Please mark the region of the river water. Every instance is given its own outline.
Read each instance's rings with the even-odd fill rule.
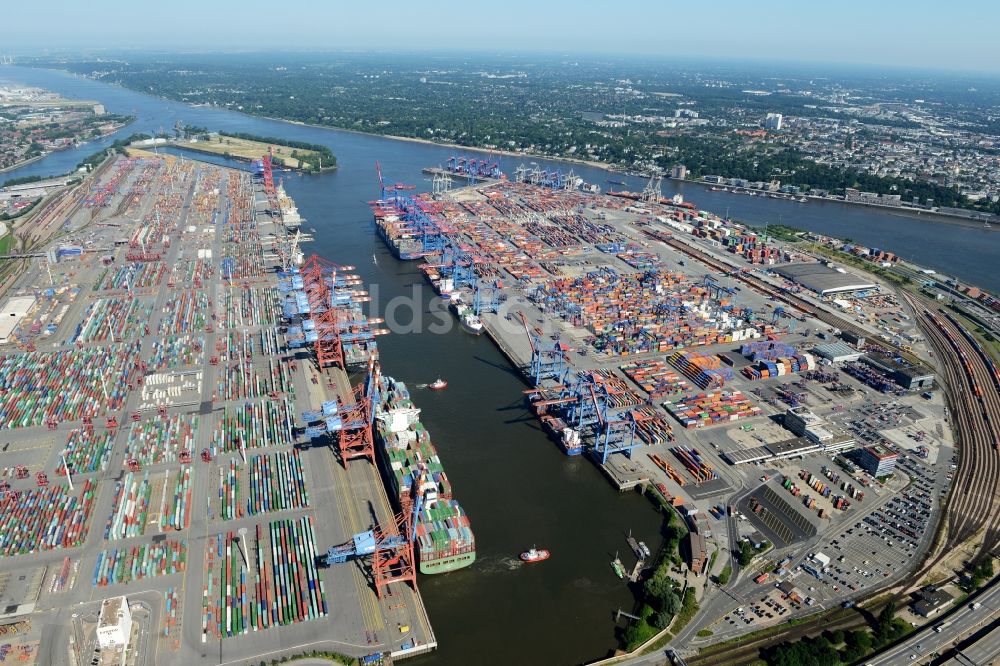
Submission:
[[[661,521],[649,502],[635,494],[618,495],[589,461],[565,458],[544,435],[523,405],[524,384],[488,339],[468,336],[456,327],[441,335],[421,329],[379,338],[384,372],[416,385],[441,376],[450,382],[445,392],[416,391],[414,396],[459,498],[469,514],[477,537],[478,561],[473,567],[443,576],[421,577],[419,584],[441,647],[439,651],[415,664],[574,664],[603,656],[616,645],[613,611],[632,609],[634,596],[613,574],[609,563],[616,550],[626,554],[625,535],[629,531],[652,546],[660,544]],[[337,154],[340,170],[319,176],[286,174],[285,185],[317,239],[303,248],[337,262],[354,265],[373,293],[373,314],[380,314],[392,298],[409,296],[424,319],[433,295],[413,263],[396,262],[374,233],[366,201],[378,196],[374,162],[379,160],[387,181],[416,183],[421,191],[430,187],[420,168],[442,164],[454,151],[449,148],[260,119],[218,109],[196,108],[57,72],[7,66],[0,69],[0,79],[42,87],[72,97],[99,100],[110,112],[134,114],[138,121],[118,133],[171,131],[175,122],[325,144]],[[664,183],[664,193],[681,192],[700,207],[755,224],[779,222],[841,236],[880,247],[991,289],[1000,289],[1000,275],[991,267],[1000,255],[1000,236],[977,228],[940,224],[837,203],[797,203],[712,192],[697,185]],[[117,136],[54,155],[0,177],[0,181],[22,175],[60,175]],[[630,190],[642,189],[643,180],[571,164],[578,175],[607,189],[606,178],[626,181]],[[516,554],[535,543],[552,551],[554,558],[543,564],[525,568],[515,563]],[[521,160],[505,158],[505,169],[511,171]],[[570,168],[553,161],[537,160],[542,166]]]

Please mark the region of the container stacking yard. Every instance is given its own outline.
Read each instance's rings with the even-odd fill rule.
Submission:
[[[470,311],[529,384],[526,396],[542,427],[565,455],[589,454],[620,491],[650,484],[697,482],[699,493],[723,493],[729,483],[713,469],[722,462],[715,451],[699,449],[697,434],[685,432],[711,426],[752,424],[766,413],[759,403],[774,380],[816,369],[816,359],[786,338],[800,319],[791,307],[777,307],[773,295],[746,280],[755,264],[793,261],[787,252],[776,252],[752,232],[677,198],[664,198],[651,183],[644,193],[617,192],[607,197],[567,176],[564,180],[525,167],[508,179],[492,180],[448,192],[408,196],[399,189],[371,205],[380,236],[398,258],[423,259],[422,273],[464,322]],[[699,238],[726,258],[715,264],[695,260],[687,248]],[[652,447],[648,456],[635,455],[638,447]]]
[[[393,656],[395,659],[433,649],[437,643],[413,579],[390,580],[392,596],[373,585],[374,553],[359,554],[357,566],[325,567],[321,556],[372,527],[396,532],[395,518],[374,455],[360,461],[339,450],[342,429],[357,427],[349,412],[356,396],[344,367],[362,367],[378,356],[373,329],[361,309],[363,286],[353,275],[326,262],[312,273],[296,244],[309,238],[288,233],[275,206],[274,183],[263,177],[190,161],[140,154],[115,158],[81,186],[88,195],[70,199],[57,224],[67,250],[51,268],[26,271],[11,288],[30,306],[11,343],[0,346],[0,429],[6,431],[3,464],[0,464],[0,554],[8,571],[55,568],[36,605],[91,639],[51,647],[59,662],[88,663],[93,630],[77,619],[99,609],[100,598],[128,595],[129,601],[158,607],[153,615],[132,615],[151,638],[156,664],[189,664],[202,662],[206,650],[255,664],[278,647],[300,654],[306,645],[355,657]],[[314,336],[321,310],[342,318],[343,357],[319,362]],[[302,274],[312,313],[288,312],[286,276]],[[298,417],[319,405],[336,405],[318,434]],[[427,519],[457,530],[446,502],[428,506]],[[309,438],[322,437],[322,446],[305,446]]]

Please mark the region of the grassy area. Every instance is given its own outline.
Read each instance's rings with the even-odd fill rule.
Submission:
[[[709,637],[713,635],[714,633],[712,630],[708,629],[703,629],[696,632],[696,636],[701,637]]]
[[[839,251],[817,243],[810,243],[809,249],[840,263],[847,264],[899,285],[912,285],[912,280],[905,276],[900,275],[874,263],[844,252]]]
[[[717,577],[717,583],[721,586],[728,584],[732,574],[732,565],[727,564],[720,573]]]
[[[275,164],[280,167],[308,170],[319,170],[321,164],[323,170],[336,167],[336,159],[330,151],[324,147],[308,148],[304,145],[287,145],[265,137],[233,136],[219,133],[210,135],[209,139],[193,143],[185,141],[175,143],[179,148],[245,160],[259,159],[270,151]]]
[[[681,610],[675,618],[674,622],[671,626],[671,631],[676,635],[692,620],[699,610],[699,607],[694,589],[689,587],[685,592]]]
[[[0,238],[0,254],[8,254],[13,238],[13,234],[8,232],[8,233],[1,237]]]
[[[774,239],[786,242],[797,242],[802,240],[799,234],[805,233],[801,230],[787,225],[779,224],[767,225],[766,231],[766,235]],[[764,231],[762,228],[755,229],[763,235]]]
[[[295,149],[236,138],[217,136],[211,141],[200,141],[196,143],[183,142],[178,144],[183,149],[248,160],[258,159],[267,153],[269,148],[273,148],[273,156],[276,163],[291,168],[299,168],[301,162],[291,156],[293,151],[298,155],[314,156],[315,152]]]

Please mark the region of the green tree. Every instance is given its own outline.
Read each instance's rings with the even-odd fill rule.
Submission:
[[[677,614],[681,609],[682,603],[676,591],[672,591],[664,598],[663,611],[670,614],[672,616]]]
[[[740,543],[740,548],[737,557],[738,563],[742,566],[747,566],[752,560],[756,553],[753,547],[748,541],[745,540]]]
[[[662,608],[665,600],[673,594],[673,583],[669,577],[655,575],[647,580],[644,585],[644,591],[648,600],[652,602],[658,607]]]

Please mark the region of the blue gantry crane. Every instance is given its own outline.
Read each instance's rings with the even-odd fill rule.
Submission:
[[[605,464],[612,453],[624,453],[630,458],[632,450],[638,446],[635,435],[636,431],[636,423],[631,411],[627,411],[622,418],[610,419],[606,400],[599,400],[599,394],[592,383],[589,388],[591,401],[597,420],[593,453],[600,460],[601,464]]]
[[[501,296],[501,291],[499,286],[496,282],[491,285],[485,285],[477,281],[475,287],[473,302],[473,310],[476,315],[480,316],[484,313],[498,313]]]
[[[529,375],[536,386],[546,379],[559,379],[563,374],[566,368],[565,346],[557,340],[549,347],[545,347],[539,334],[531,329],[523,312],[519,310],[518,315],[526,331],[531,351],[531,357],[529,365]]]
[[[336,399],[322,403],[320,409],[303,412],[302,416],[303,420],[307,425],[305,429],[305,435],[311,439],[315,439],[329,433],[340,431],[343,427],[343,421],[340,414],[340,406]]]

